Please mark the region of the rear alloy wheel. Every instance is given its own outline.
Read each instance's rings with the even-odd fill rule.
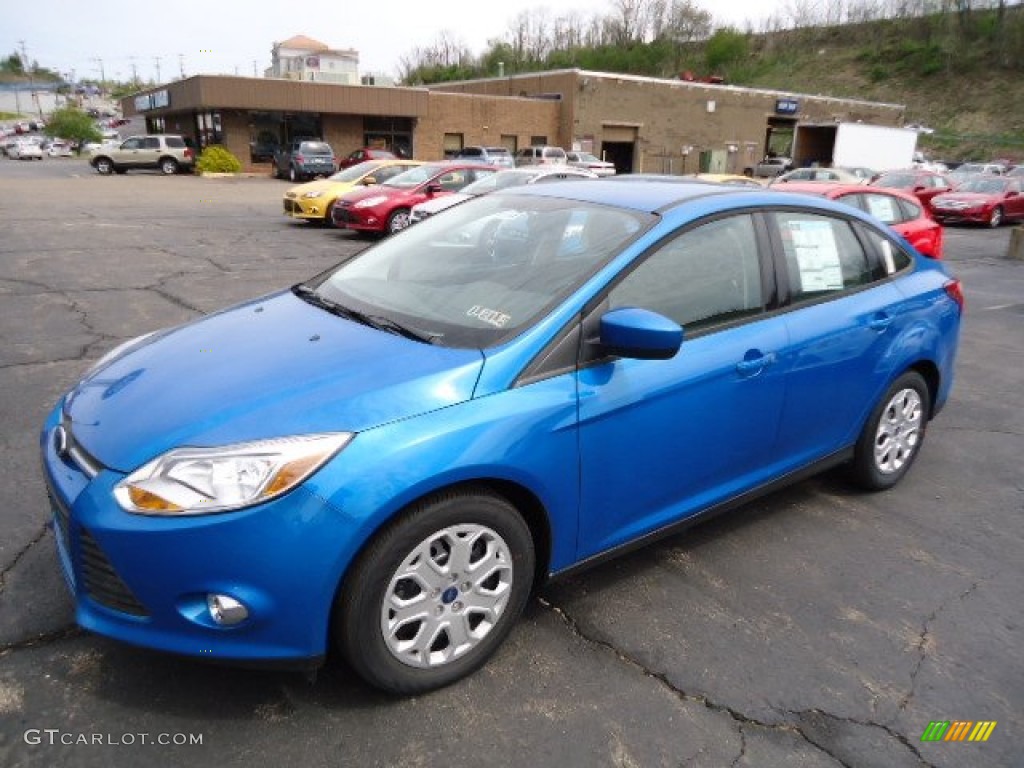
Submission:
[[[914,371],[907,371],[893,383],[874,409],[857,442],[852,468],[854,479],[868,490],[883,490],[896,485],[909,469],[918,454],[924,439],[931,406],[930,392],[922,376]]]
[[[299,176],[294,166],[289,167],[289,180],[294,183],[299,180]]]
[[[163,158],[160,162],[160,170],[165,175],[175,175],[178,171],[178,163],[172,158]]]
[[[107,158],[100,158],[95,161],[94,166],[98,173],[102,175],[110,175],[114,169],[113,163]]]
[[[393,234],[407,228],[410,224],[410,210],[401,208],[394,211],[389,217],[387,223],[388,234]]]
[[[1000,226],[1003,220],[1003,210],[1001,206],[996,206],[991,213],[987,223],[990,228],[996,228]]]
[[[519,512],[506,499],[484,492],[463,491],[441,494],[417,504],[373,539],[348,576],[335,608],[334,636],[353,670],[374,686],[395,693],[410,694],[432,690],[454,682],[479,668],[504,640],[524,608],[532,586],[535,558],[531,534]]]

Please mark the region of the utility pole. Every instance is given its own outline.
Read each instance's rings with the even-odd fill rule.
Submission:
[[[138,80],[137,70],[136,63],[136,56],[129,56],[130,61],[133,75],[132,76],[132,81],[133,85],[137,86],[139,81]]]
[[[157,85],[162,83],[160,67],[161,57],[157,56],[153,58],[154,60],[156,72]]]
[[[27,54],[26,45],[24,40],[20,40],[19,43],[21,50],[21,55],[23,71],[28,75],[30,94],[30,100],[35,102],[41,120],[42,118],[42,108],[36,91],[34,86],[34,82],[32,74],[32,69],[29,64],[29,60]]]
[[[255,60],[253,60],[253,78],[258,77],[258,62]]]
[[[184,61],[184,55],[180,53],[178,54],[179,62],[179,66],[181,80],[185,78]]]
[[[100,74],[100,83],[102,88],[106,80],[105,75],[104,67],[102,58],[94,57],[89,60],[97,62]]]

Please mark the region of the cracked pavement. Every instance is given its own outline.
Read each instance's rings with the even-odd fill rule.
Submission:
[[[235,765],[239,764],[352,765],[638,766],[789,768],[956,768],[1018,765],[1018,738],[1024,731],[1024,645],[1021,641],[1024,526],[1024,373],[1024,264],[1003,260],[1010,230],[946,229],[947,257],[964,282],[968,305],[954,395],[933,424],[918,462],[899,488],[879,495],[853,491],[837,472],[818,476],[677,536],[545,588],[495,658],[475,676],[431,695],[396,700],[366,688],[335,661],[310,680],[299,674],[228,668],[131,648],[76,629],[71,601],[58,570],[37,454],[38,430],[48,409],[88,365],[120,341],[292,284],[366,247],[367,240],[290,222],[279,213],[285,183],[265,179],[204,179],[141,173],[101,178],[76,159],[32,164],[0,163],[0,455],[8,472],[0,517],[0,766]],[[998,723],[988,743],[922,743],[919,738],[931,720],[994,720]],[[139,734],[202,734],[202,745],[144,744]],[[84,735],[114,744],[61,744]]]

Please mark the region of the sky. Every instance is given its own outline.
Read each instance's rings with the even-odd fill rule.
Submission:
[[[430,46],[444,30],[478,55],[491,39],[503,37],[519,12],[546,8],[550,18],[575,10],[586,17],[611,14],[613,0],[548,0],[542,3],[537,0],[391,0],[381,7],[371,2],[292,3],[287,0],[230,0],[223,2],[188,0],[159,1],[97,0],[83,4],[50,3],[37,9],[21,0],[0,0],[0,57],[23,49],[29,61],[73,77],[99,79],[102,70],[106,79],[129,81],[135,72],[141,81],[167,81],[197,74],[261,75],[270,65],[271,45],[297,35],[306,35],[336,49],[356,49],[360,56],[360,72],[398,75],[400,61],[418,47]],[[784,0],[693,0],[711,12],[716,25],[744,26],[790,7]]]

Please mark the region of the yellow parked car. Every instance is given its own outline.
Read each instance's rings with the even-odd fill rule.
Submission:
[[[733,174],[709,173],[699,173],[691,176],[699,180],[730,185],[763,188],[765,185],[752,178],[743,175]]]
[[[331,210],[336,200],[344,194],[360,186],[368,186],[381,183],[407,170],[411,167],[421,165],[421,161],[390,159],[366,161],[347,168],[327,178],[313,181],[287,189],[283,199],[284,214],[295,219],[304,219],[317,224],[331,224]]]

